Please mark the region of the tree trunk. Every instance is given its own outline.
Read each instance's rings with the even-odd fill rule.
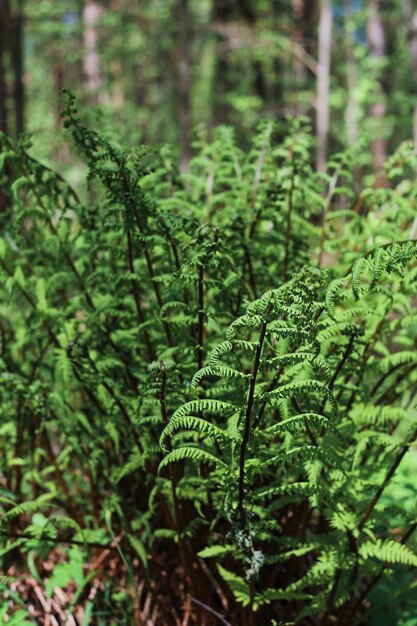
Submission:
[[[8,135],[7,103],[7,86],[6,81],[5,58],[5,53],[6,51],[4,34],[1,22],[0,23],[0,131]]]
[[[215,126],[221,123],[227,123],[229,119],[230,108],[227,103],[226,98],[230,90],[229,59],[229,55],[224,35],[217,35],[218,39],[216,51],[216,61],[214,74],[213,95],[214,100],[213,107],[213,122]],[[229,24],[232,14],[232,4],[222,0],[213,0],[212,11],[212,19],[214,26],[219,23],[223,26]]]
[[[292,60],[294,83],[292,91],[294,95],[293,113],[295,116],[306,113],[306,109],[299,100],[299,95],[306,78],[306,70],[305,66],[299,58],[294,55]],[[303,17],[304,0],[292,0],[292,9],[293,27],[291,36],[293,44],[296,49],[305,49],[303,38],[303,31],[302,27]]]
[[[180,138],[180,167],[182,172],[187,171],[190,157],[190,138],[191,116],[190,91],[191,87],[190,80],[190,64],[189,41],[190,34],[189,23],[189,7],[188,0],[178,0],[179,34],[179,112]]]
[[[417,152],[417,7],[413,7],[413,3],[412,0],[404,0],[404,10],[408,33],[412,69],[414,76],[414,102],[415,100],[413,116],[413,139],[415,152]]]
[[[355,93],[357,89],[358,81],[357,65],[354,53],[354,26],[351,11],[351,4],[350,0],[343,0],[345,20],[345,37],[346,59],[347,81],[347,104],[345,113],[345,117],[347,132],[348,144],[351,147],[357,144],[359,138],[358,119],[359,115],[358,104]]]
[[[12,39],[10,52],[13,70],[13,80],[14,86],[13,93],[15,117],[15,131],[17,135],[24,132],[24,116],[25,100],[23,76],[24,69],[23,64],[23,0],[19,0],[17,12],[12,21],[12,31],[13,35]]]
[[[12,12],[10,0],[0,0],[0,108],[1,128],[17,136],[24,131],[24,91],[23,68],[23,0],[17,1],[17,9],[15,13]],[[12,130],[7,110],[7,100],[10,96],[13,100],[14,125]]]
[[[322,171],[326,168],[329,134],[330,111],[329,106],[330,84],[331,49],[332,37],[332,21],[333,21],[331,0],[321,0],[320,7],[319,34],[318,66],[317,83],[316,126],[317,139],[316,166],[317,171]]]
[[[253,87],[256,94],[261,100],[265,102],[267,97],[267,88],[263,69],[261,61],[255,58],[252,62],[252,66],[254,74],[254,78]],[[254,3],[252,3],[248,0],[237,0],[237,4],[240,14],[252,29],[256,27],[256,22],[257,18],[253,7]]]
[[[98,49],[98,38],[97,25],[102,12],[102,8],[100,4],[94,0],[86,0],[83,12],[83,30],[84,58],[83,65],[85,86],[89,99],[90,104],[94,106],[98,104],[102,101],[102,83],[100,61]]]
[[[369,0],[369,11],[367,25],[367,33],[370,56],[372,57],[379,75],[378,82],[378,89],[375,95],[375,100],[371,107],[371,116],[374,122],[374,127],[372,130],[373,138],[371,145],[375,172],[381,171],[386,159],[386,140],[383,136],[383,124],[386,113],[386,101],[383,85],[381,78],[381,65],[383,61],[385,53],[385,37],[383,21],[380,12],[380,0]]]

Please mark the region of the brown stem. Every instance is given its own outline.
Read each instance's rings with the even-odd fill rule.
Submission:
[[[145,320],[140,301],[139,293],[137,287],[135,279],[134,280],[133,275],[131,281],[132,292],[136,307],[138,318],[140,323],[143,324]],[[134,274],[133,252],[132,245],[131,235],[127,219],[126,220],[127,249],[128,258],[129,270],[132,275]],[[150,361],[155,360],[155,354],[148,333],[145,329],[144,334],[145,342],[148,354]]]
[[[288,273],[290,250],[290,242],[292,222],[293,196],[295,188],[295,183],[296,167],[294,161],[293,163],[292,171],[288,201],[288,207],[286,221],[285,243],[284,262],[284,280],[288,280]]]
[[[408,443],[401,451],[397,456],[387,473],[385,478],[383,482],[376,492],[363,515],[360,521],[358,526],[359,530],[363,529],[371,514],[383,493],[386,488],[390,482],[397,469],[408,450],[410,445],[414,442],[417,437],[417,428],[412,435]]]
[[[198,275],[198,334],[197,357],[197,366],[199,370],[203,367],[204,349],[204,339],[205,331],[204,324],[205,316],[204,289],[204,262],[202,261],[199,266]]]
[[[246,451],[249,440],[251,425],[251,420],[254,403],[256,382],[267,326],[266,318],[261,325],[259,340],[254,362],[248,397],[247,406],[246,408],[244,433],[240,450],[239,471],[238,496],[238,510],[242,527],[245,525],[246,519],[244,505],[245,489],[244,491],[245,468],[245,463]]]

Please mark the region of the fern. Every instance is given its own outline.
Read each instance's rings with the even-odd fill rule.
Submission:
[[[316,174],[311,165],[313,143],[307,120],[288,120],[286,130],[269,121],[262,124],[245,151],[240,148],[230,127],[215,129],[211,141],[201,132],[187,174],[180,175],[167,148],[138,147],[129,152],[111,138],[84,125],[73,97],[69,95],[63,118],[88,171],[89,201],[32,156],[27,138],[16,144],[0,134],[0,190],[9,197],[12,209],[1,214],[0,263],[2,300],[0,305],[1,431],[3,454],[0,462],[1,558],[5,576],[16,550],[27,556],[33,549],[46,558],[52,546],[78,545],[88,566],[98,556],[90,550],[106,545],[110,562],[127,576],[119,584],[114,577],[96,588],[98,609],[123,590],[127,624],[142,616],[164,626],[182,621],[199,625],[205,618],[200,604],[182,615],[188,597],[210,607],[227,606],[228,621],[234,624],[270,623],[284,615],[289,622],[349,625],[361,620],[392,566],[406,575],[415,564],[415,488],[411,481],[416,430],[417,334],[414,311],[417,282],[417,243],[406,238],[415,219],[415,154],[404,145],[386,166],[386,187],[363,187],[356,209],[352,184],[355,151],[333,156],[325,173]],[[169,595],[163,573],[167,562],[175,574]],[[137,579],[143,587],[136,600]],[[157,617],[147,608],[158,607]]]

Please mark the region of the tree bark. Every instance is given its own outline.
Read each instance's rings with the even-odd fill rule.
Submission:
[[[267,88],[263,69],[261,61],[255,58],[252,62],[252,66],[254,74],[254,78],[253,87],[256,94],[262,101],[265,101],[267,97]],[[257,16],[253,8],[253,3],[251,3],[247,0],[237,0],[237,4],[240,14],[243,18],[252,28],[256,27]]]
[[[10,52],[13,70],[14,96],[15,124],[15,130],[17,136],[24,131],[25,124],[24,121],[25,99],[23,76],[24,71],[23,60],[23,0],[19,0],[17,12],[12,21],[13,35],[11,48]]]
[[[294,96],[293,113],[295,115],[305,114],[306,112],[305,106],[303,106],[299,99],[299,94],[306,79],[306,68],[299,58],[294,55],[292,63],[293,65],[294,87],[293,92]],[[304,49],[303,32],[302,26],[303,18],[304,0],[292,0],[292,19],[293,17],[292,41],[295,47]]]
[[[83,66],[85,86],[89,99],[90,104],[94,106],[98,104],[102,101],[102,82],[100,60],[98,49],[98,37],[97,26],[102,10],[101,5],[94,0],[86,0],[83,12],[83,32],[84,54]]]
[[[8,135],[7,101],[7,87],[6,80],[5,59],[5,55],[6,51],[4,34],[1,22],[0,23],[0,131]]]
[[[188,0],[178,0],[179,31],[178,29],[179,39],[179,113],[180,137],[180,167],[183,172],[187,171],[190,157],[190,139],[191,117],[191,99],[190,95],[191,85],[190,59],[189,44],[190,33],[189,12],[189,5]]]
[[[358,117],[359,117],[358,104],[355,93],[357,89],[358,79],[357,65],[354,53],[354,25],[352,19],[351,8],[351,4],[350,0],[343,0],[345,20],[345,36],[346,58],[347,80],[347,102],[345,114],[345,118],[347,131],[348,144],[351,147],[357,144],[359,138]]]
[[[411,64],[414,76],[414,82],[415,86],[414,91],[414,100],[415,102],[413,114],[413,135],[414,149],[417,153],[417,7],[413,6],[412,0],[404,0],[404,11],[406,20],[411,58]]]
[[[317,81],[316,129],[317,137],[316,166],[317,171],[323,171],[326,166],[329,136],[330,110],[329,104],[330,86],[331,51],[332,37],[332,24],[333,20],[331,0],[321,0],[320,7],[319,34],[318,68]]]
[[[10,0],[0,0],[0,120],[0,128],[5,131],[17,135],[24,131],[24,109],[25,99],[24,95],[23,40],[23,0],[18,0],[16,13],[12,12]],[[10,117],[7,110],[7,97],[13,98],[14,124],[13,131],[10,126]],[[10,72],[6,71],[9,65]]]
[[[370,55],[373,59],[379,76],[378,81],[378,89],[375,95],[375,100],[371,107],[370,113],[374,121],[374,128],[372,129],[373,139],[371,143],[371,149],[373,157],[375,173],[381,171],[386,159],[386,140],[383,136],[383,123],[386,113],[386,101],[381,75],[382,70],[381,65],[383,61],[385,53],[385,37],[383,21],[380,12],[381,4],[380,0],[369,0],[369,9],[367,25],[367,31],[369,51]]]
[[[229,54],[225,42],[224,35],[218,35],[216,51],[216,61],[214,74],[213,95],[214,100],[213,105],[213,121],[214,125],[221,123],[227,123],[229,119],[230,108],[227,103],[226,97],[230,90]],[[232,4],[223,0],[213,0],[212,11],[212,20],[214,25],[219,23],[223,26],[230,22],[232,15]]]

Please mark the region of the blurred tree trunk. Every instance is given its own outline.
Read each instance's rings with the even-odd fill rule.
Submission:
[[[24,131],[24,91],[23,68],[23,0],[19,0],[12,6],[16,8],[13,12],[9,0],[0,0],[0,131],[17,136]],[[10,205],[10,199],[6,193],[0,193],[0,212],[6,211]],[[14,123],[12,129],[8,107],[8,98],[13,100]],[[12,179],[12,171],[8,162],[5,169],[6,176]]]
[[[24,132],[24,109],[23,50],[23,0],[19,0],[15,3],[16,9],[13,13],[9,0],[0,0],[0,7],[0,91],[1,95],[0,114],[2,121],[2,125],[10,134],[12,131],[7,114],[7,98],[12,95],[14,116],[14,135]],[[8,67],[11,73],[8,77]]]
[[[7,93],[5,57],[6,50],[5,41],[2,25],[0,21],[0,131],[6,134],[8,133],[7,106]]]
[[[318,54],[317,94],[316,113],[316,128],[317,138],[316,167],[317,171],[323,171],[326,166],[329,136],[330,110],[329,104],[330,88],[331,44],[332,44],[332,24],[333,20],[331,0],[321,0],[320,7]]]
[[[306,80],[306,69],[304,64],[298,57],[294,55],[292,60],[293,66],[294,85],[293,90],[294,96],[293,115],[306,114],[306,108],[300,101],[299,94]],[[291,35],[293,44],[296,49],[305,49],[305,44],[303,34],[303,28],[304,0],[292,0],[292,10],[293,24],[292,35]]]
[[[6,76],[5,55],[6,49],[3,22],[0,14],[0,131],[8,135],[7,99],[7,89]],[[10,204],[10,200],[8,196],[0,191],[0,214],[6,210]],[[5,167],[9,167],[7,161]]]
[[[344,20],[345,30],[346,64],[347,84],[347,102],[345,114],[345,118],[347,131],[348,144],[351,147],[357,144],[359,137],[359,127],[358,129],[359,115],[358,104],[356,94],[358,83],[358,76],[357,65],[354,52],[355,43],[354,38],[354,25],[352,17],[351,4],[351,0],[343,0],[345,21]]]
[[[267,95],[267,90],[265,78],[261,61],[254,57],[252,64],[254,75],[254,81],[253,85],[255,93],[262,101],[266,101]],[[256,28],[257,17],[253,7],[256,4],[247,0],[237,0],[237,4],[240,14],[251,28]]]
[[[179,27],[178,31],[179,39],[178,45],[179,53],[179,113],[180,135],[180,167],[183,172],[187,170],[190,157],[190,139],[191,117],[191,104],[190,59],[189,45],[190,33],[189,6],[188,0],[178,0],[178,11]]]
[[[231,89],[230,80],[230,76],[228,43],[224,34],[219,34],[217,43],[213,90],[213,125],[229,122],[229,107],[226,98]],[[214,28],[219,23],[223,28],[228,25],[232,16],[232,3],[224,0],[213,0],[212,9],[212,20]]]
[[[94,0],[86,0],[83,12],[83,30],[84,58],[83,65],[85,86],[89,99],[90,104],[94,106],[98,104],[102,101],[102,82],[100,60],[98,49],[98,36],[97,27],[102,11],[102,6]]]
[[[273,80],[271,88],[271,95],[273,103],[272,108],[278,118],[283,115],[285,111],[286,97],[283,78],[285,71],[285,62],[282,57],[282,55],[274,55],[272,62],[273,72]],[[284,10],[281,0],[273,0],[272,5],[272,24],[274,29],[279,32],[282,13]]]
[[[24,69],[23,64],[23,0],[19,0],[17,4],[17,10],[12,20],[12,36],[10,53],[12,62],[13,71],[15,122],[15,126],[16,134],[21,134],[24,130],[24,116],[25,100],[23,76]]]
[[[414,75],[414,98],[413,127],[413,139],[415,151],[417,152],[417,7],[413,1],[414,0],[404,0],[404,11],[406,20],[411,58],[411,63]]]
[[[371,144],[375,172],[381,171],[386,159],[386,140],[383,135],[384,130],[383,125],[386,112],[386,99],[381,78],[382,70],[382,65],[385,54],[385,39],[384,26],[380,11],[381,7],[381,0],[369,0],[368,9],[367,33],[369,50],[370,55],[374,62],[375,68],[378,74],[378,89],[370,111],[374,124],[372,131],[373,137]]]

